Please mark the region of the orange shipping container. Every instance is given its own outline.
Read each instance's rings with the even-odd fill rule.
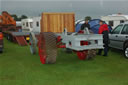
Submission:
[[[41,32],[49,32],[60,33],[64,31],[64,28],[66,28],[68,32],[75,32],[75,14],[73,13],[42,13],[41,24]]]

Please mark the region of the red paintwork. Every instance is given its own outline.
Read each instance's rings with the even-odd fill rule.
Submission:
[[[0,40],[4,39],[3,38],[3,34],[4,33],[0,32]]]
[[[30,41],[29,44],[30,45],[31,45]]]
[[[75,51],[77,55],[80,60],[84,60],[88,57],[87,56],[88,51],[86,50],[84,51]],[[63,45],[61,42],[62,38],[61,40],[61,36],[58,36],[57,39],[57,44],[60,44],[56,46],[59,48],[66,48],[66,45]],[[81,46],[86,45],[84,46],[88,45],[88,41],[82,41],[80,42]],[[84,32],[85,31],[81,30],[77,33],[83,34]]]
[[[62,40],[61,36],[58,36],[57,39],[56,43],[57,41],[57,43],[61,42],[61,38]]]
[[[17,43],[22,46],[27,46],[28,45],[26,40],[25,40],[24,36],[15,36]]]
[[[88,51],[86,50],[84,51],[78,51],[76,52],[78,57],[80,60],[84,60],[87,59],[87,55]],[[80,45],[81,43],[81,46],[88,45],[88,41],[81,41]],[[84,32],[85,31],[81,30],[77,33],[79,33],[83,34]]]
[[[57,45],[57,48],[66,48],[66,45],[63,45],[61,41],[62,40],[61,36],[58,36],[56,41]]]
[[[45,43],[43,36],[40,35],[38,43],[38,50],[40,58],[41,63],[44,64],[46,63],[46,56]],[[41,44],[41,42],[42,42],[42,43]]]
[[[77,33],[79,33],[83,34],[84,32],[85,31],[81,30]]]
[[[81,41],[81,46],[88,45],[88,41]]]
[[[57,45],[57,48],[66,48],[66,45]]]
[[[78,51],[76,52],[79,59],[81,60],[85,60],[87,57],[87,55],[88,51]]]
[[[45,40],[43,36],[41,36],[41,33],[39,37],[38,35],[38,50],[40,58],[40,60],[42,64],[46,64],[46,55],[45,44]],[[87,58],[88,50],[83,50],[85,51],[74,51],[77,55],[80,60],[86,60]],[[66,48],[66,44],[65,46],[61,41],[62,40],[61,36],[58,36],[57,39],[56,43],[57,41],[57,47],[60,48]],[[81,43],[81,46],[86,45],[84,46],[88,45],[88,41],[81,41],[80,45]],[[83,35],[84,31],[81,30],[77,33],[82,33]]]
[[[46,63],[46,57],[47,56],[43,55],[44,54],[44,50],[42,50],[39,46],[39,54],[41,63],[44,64]]]

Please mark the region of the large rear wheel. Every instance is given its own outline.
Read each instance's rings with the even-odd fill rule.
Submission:
[[[41,34],[40,32],[39,43],[38,41],[39,53],[40,59],[43,65],[44,64],[51,64],[56,62],[57,51],[56,42],[56,37],[54,33],[50,32],[42,32]]]

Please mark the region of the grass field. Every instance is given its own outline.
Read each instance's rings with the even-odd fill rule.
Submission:
[[[108,57],[98,56],[93,60],[85,61],[80,61],[75,54],[67,54],[62,51],[64,50],[59,49],[58,53],[57,60],[56,64],[46,65],[41,64],[39,58],[38,54],[36,55],[31,55],[30,51],[29,50],[29,46],[27,47],[22,47],[10,42],[6,40],[4,40],[5,44],[4,54],[0,54],[0,85],[128,85],[128,60],[124,58],[121,51],[114,50],[110,50],[109,55]]]

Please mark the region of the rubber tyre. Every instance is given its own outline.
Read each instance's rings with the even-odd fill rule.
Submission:
[[[124,50],[124,56],[127,60],[128,58],[128,44],[126,44]]]

